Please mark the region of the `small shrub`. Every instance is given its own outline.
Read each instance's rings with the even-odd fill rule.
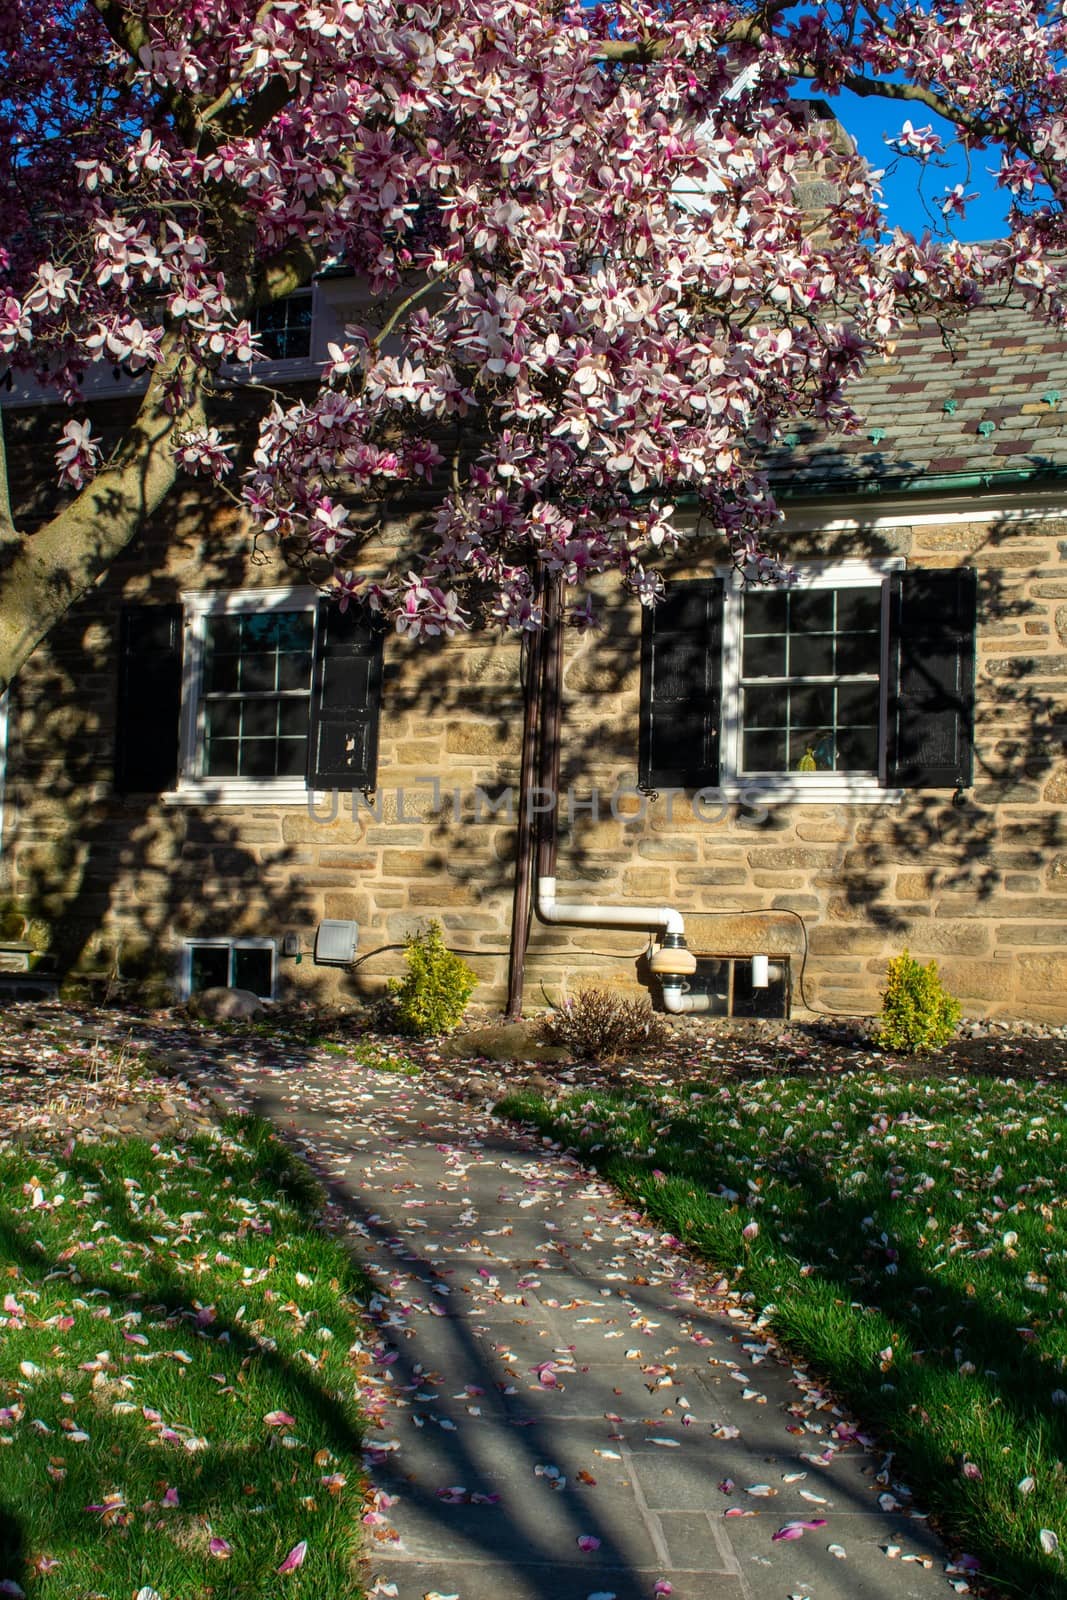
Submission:
[[[568,999],[546,1019],[544,1030],[546,1041],[566,1048],[576,1060],[609,1061],[642,1048],[660,1048],[669,1036],[665,1026],[645,999],[628,999],[609,991],[591,988],[581,990],[574,999]]]
[[[908,1055],[939,1048],[952,1037],[960,1021],[961,1009],[959,1002],[946,992],[939,979],[936,962],[932,961],[924,968],[906,950],[888,963],[887,981],[878,1033],[879,1044]]]
[[[478,979],[470,967],[444,945],[440,924],[433,920],[426,931],[410,934],[405,941],[408,974],[401,980],[393,980],[389,985],[394,1002],[397,1025],[400,1031],[414,1037],[428,1037],[454,1030],[461,1020]]]

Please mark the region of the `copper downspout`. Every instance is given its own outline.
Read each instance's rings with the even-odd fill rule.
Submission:
[[[557,575],[548,579],[545,603],[541,706],[541,726],[538,782],[541,792],[539,797],[545,809],[539,813],[538,823],[537,878],[555,877],[558,839],[558,809],[560,769],[561,715],[564,637],[562,595],[562,581]]]
[[[537,766],[542,692],[542,668],[544,649],[544,629],[539,627],[530,636],[527,649],[517,827],[516,858],[509,951],[507,1018],[518,1021],[522,1011],[526,954],[532,911],[533,816],[529,802]],[[534,604],[542,604],[544,589],[544,577],[540,567],[534,575]]]

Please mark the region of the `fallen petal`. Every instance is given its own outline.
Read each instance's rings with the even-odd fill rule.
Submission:
[[[276,1570],[278,1574],[286,1574],[296,1570],[303,1564],[307,1553],[308,1545],[306,1540],[300,1540],[288,1553],[284,1560]]]
[[[591,1552],[600,1548],[601,1544],[601,1540],[596,1536],[582,1535],[577,1537],[576,1542],[579,1548],[584,1552]]]

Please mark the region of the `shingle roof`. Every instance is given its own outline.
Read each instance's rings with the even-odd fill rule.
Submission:
[[[863,424],[857,434],[830,436],[812,426],[801,425],[767,460],[772,476],[780,488],[799,492],[895,483],[921,488],[922,481],[975,474],[1035,474],[1067,470],[1067,331],[1053,327],[1017,304],[978,310],[946,334],[932,323],[901,333],[891,358],[875,363],[848,395]]]

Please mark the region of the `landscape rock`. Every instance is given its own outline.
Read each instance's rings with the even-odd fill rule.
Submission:
[[[477,1057],[499,1062],[567,1062],[571,1054],[565,1049],[541,1043],[539,1038],[540,1030],[537,1024],[517,1022],[498,1024],[466,1031],[444,1041],[439,1048],[440,1055],[446,1060]]]
[[[187,1004],[191,1014],[207,1021],[239,1021],[252,1020],[268,1011],[267,1004],[258,996],[247,990],[223,987],[216,987],[203,990],[192,997]]]

